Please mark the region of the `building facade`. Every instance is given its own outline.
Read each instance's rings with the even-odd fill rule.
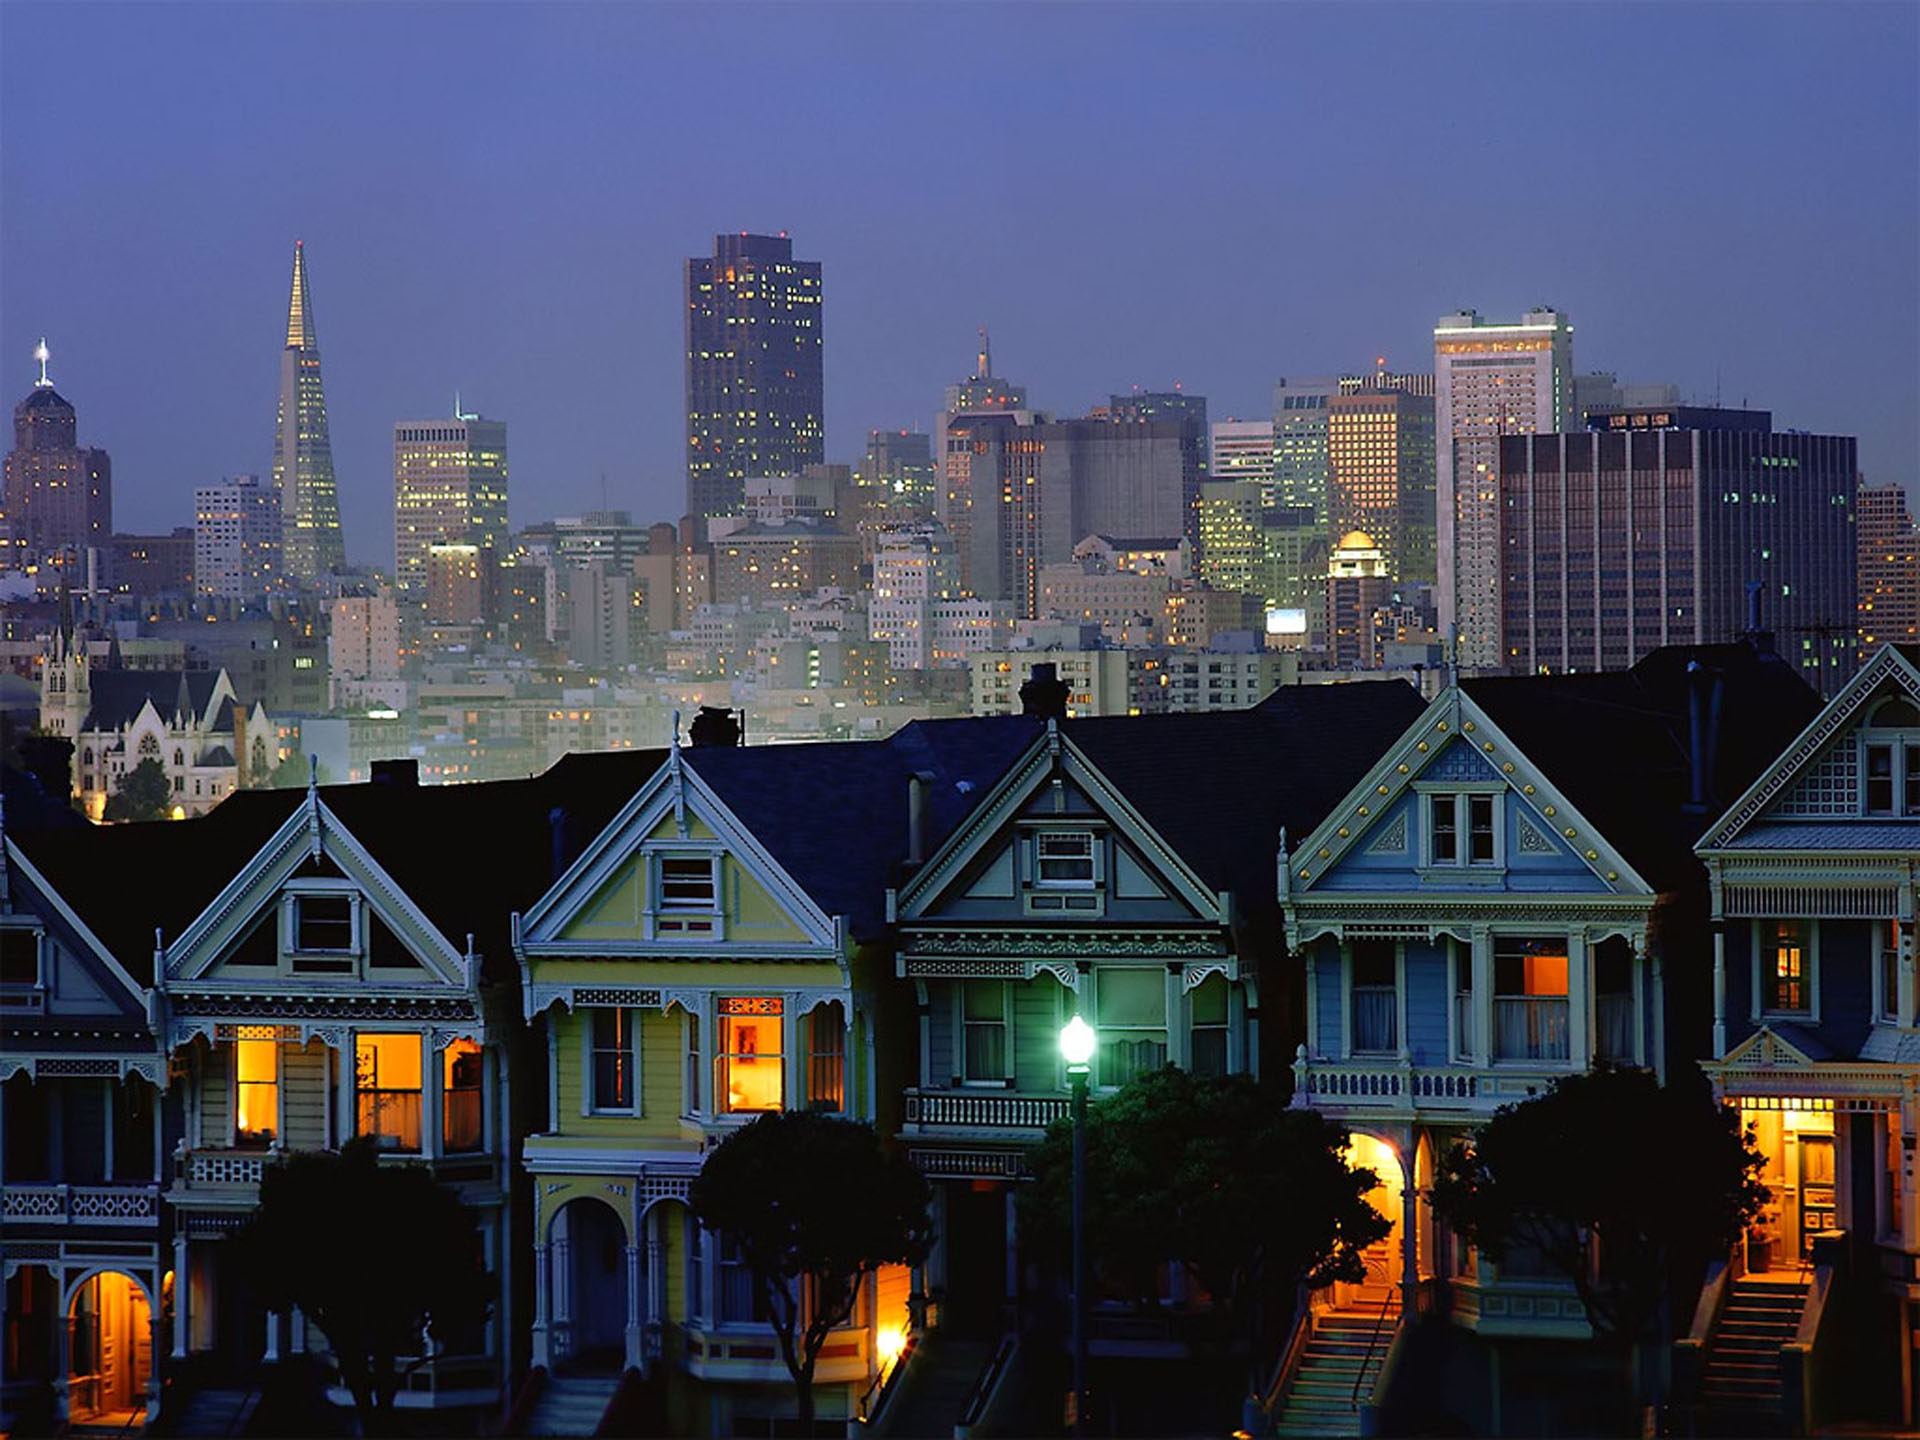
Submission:
[[[688,515],[700,519],[737,510],[748,475],[791,474],[824,459],[822,304],[822,278],[820,262],[795,260],[790,237],[743,234],[716,235],[713,256],[689,258],[685,264]]]
[[[1432,399],[1389,388],[1343,393],[1329,398],[1327,412],[1329,530],[1336,535],[1362,529],[1379,541],[1394,580],[1431,581],[1435,576],[1434,408]]]
[[[109,546],[112,533],[112,479],[110,458],[104,450],[78,445],[75,408],[55,390],[45,374],[45,341],[41,341],[41,375],[14,411],[14,445],[4,460],[4,482],[0,489],[0,565],[15,568],[43,565],[69,576],[71,585],[85,583],[87,548]]]
[[[281,358],[281,377],[271,481],[283,504],[284,571],[295,584],[306,587],[346,567],[319,350],[303,244],[296,240],[285,346]]]
[[[282,495],[255,475],[243,475],[195,489],[194,574],[197,594],[242,603],[257,601],[282,589],[286,580],[284,546],[284,516]]]
[[[1541,307],[1512,322],[1487,321],[1471,310],[1442,317],[1435,327],[1436,556],[1440,631],[1453,639],[1457,663],[1478,669],[1501,664],[1499,438],[1504,435],[1549,434],[1566,429],[1572,418],[1572,327],[1562,313]]]
[[[1857,500],[1857,574],[1860,652],[1863,663],[1884,643],[1920,643],[1920,539],[1902,485],[1860,488]]]
[[[502,422],[464,414],[449,419],[398,422],[394,427],[394,464],[395,584],[402,603],[423,604],[427,601],[429,550],[436,545],[470,545],[504,554],[508,543],[507,426]]]

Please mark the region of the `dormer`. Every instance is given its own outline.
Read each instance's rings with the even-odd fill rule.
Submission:
[[[1858,814],[1866,818],[1920,817],[1920,708],[1906,695],[1891,695],[1872,705],[1856,735]]]

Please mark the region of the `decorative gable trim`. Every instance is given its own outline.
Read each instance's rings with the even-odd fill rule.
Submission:
[[[1920,675],[1894,645],[1883,646],[1841,690],[1762,775],[1758,777],[1709,830],[1695,848],[1703,854],[1725,848],[1818,762],[1830,745],[1890,679],[1916,701],[1920,703]]]
[[[1088,757],[1050,721],[1047,733],[1033,744],[924,867],[898,893],[889,911],[900,922],[922,921],[996,840],[1019,826],[1028,805],[1055,776],[1061,777],[1080,788],[1104,822],[1133,846],[1172,891],[1173,897],[1191,908],[1199,925],[1227,924],[1231,917],[1229,897],[1212,891]]]
[[[1802,1067],[1815,1065],[1814,1060],[1763,1023],[1756,1032],[1727,1054],[1715,1068],[1740,1068],[1785,1066]]]
[[[1502,730],[1462,691],[1455,686],[1440,694],[1309,836],[1288,857],[1283,904],[1309,899],[1317,881],[1363,844],[1370,853],[1386,849],[1391,827],[1376,837],[1380,817],[1423,784],[1498,782],[1525,800],[1516,846],[1526,853],[1557,853],[1563,845],[1617,894],[1652,896],[1653,888]],[[1395,823],[1405,825],[1405,812],[1395,816]]]
[[[694,819],[704,822],[717,839],[690,845],[703,850],[724,851],[762,883],[820,953],[812,958],[843,958],[845,925],[830,915],[795,881],[698,773],[679,758],[676,749],[516,926],[515,945],[523,957],[529,949],[557,955],[578,949],[561,938],[583,910],[624,867],[642,855],[649,836],[671,814],[676,834],[689,837]],[[742,950],[720,939],[691,946],[670,942],[648,949],[648,953],[726,956]],[[609,954],[609,942],[597,941],[587,948],[593,954]],[[789,957],[807,947],[787,944],[778,948]]]
[[[226,953],[265,912],[279,903],[284,886],[306,862],[326,856],[366,898],[374,913],[423,964],[427,975],[441,984],[471,991],[476,981],[477,959],[456,949],[310,787],[306,802],[289,815],[274,834],[174,942],[157,955],[157,969],[169,984],[203,982]],[[316,985],[307,977],[249,978],[241,989],[300,992]]]
[[[38,899],[51,909],[100,969],[123,989],[133,1008],[152,1026],[153,992],[137,983],[54,887],[48,883],[29,858],[10,838],[2,840],[5,866],[16,874],[9,876],[10,887],[22,879]],[[17,897],[9,893],[7,900],[10,909],[16,914],[20,908]]]

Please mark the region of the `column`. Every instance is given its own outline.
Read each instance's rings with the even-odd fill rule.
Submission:
[[[549,1348],[549,1289],[550,1247],[546,1242],[535,1246],[534,1315],[531,1334],[531,1364],[551,1369],[552,1359]]]
[[[625,1349],[627,1368],[640,1368],[642,1364],[641,1343],[642,1313],[641,1292],[642,1273],[641,1264],[641,1249],[637,1244],[629,1243],[625,1248],[626,1292]]]
[[[65,1271],[57,1265],[49,1267],[55,1278],[55,1291],[61,1298],[61,1308],[54,1327],[56,1336],[53,1417],[57,1430],[64,1427],[70,1413],[70,1379],[72,1371],[71,1338],[72,1328],[68,1321],[72,1299],[67,1292]]]
[[[1399,1138],[1399,1163],[1403,1173],[1402,1195],[1401,1240],[1402,1255],[1401,1312],[1403,1318],[1410,1322],[1417,1316],[1419,1279],[1418,1255],[1419,1249],[1419,1200],[1415,1180],[1416,1172],[1417,1134],[1410,1125]]]
[[[1469,938],[1474,1020],[1473,1063],[1477,1069],[1486,1069],[1491,1063],[1492,1043],[1494,978],[1490,929],[1484,926],[1473,926]]]
[[[175,1360],[183,1360],[187,1357],[190,1334],[190,1293],[189,1242],[183,1230],[176,1234],[173,1242],[174,1262],[173,1308],[171,1357]],[[180,1217],[180,1223],[184,1224],[184,1217]]]
[[[1726,959],[1724,922],[1715,922],[1713,926],[1713,1007],[1712,1052],[1714,1059],[1724,1058],[1727,1049],[1726,1004]]]
[[[1584,931],[1574,931],[1568,935],[1568,1006],[1569,1060],[1576,1071],[1583,1071],[1591,1067],[1594,1048],[1591,998],[1594,982],[1590,944]]]
[[[265,1344],[263,1361],[270,1364],[279,1362],[279,1343],[280,1317],[276,1311],[268,1310],[265,1314]]]
[[[1003,1188],[1005,1228],[1004,1305],[1002,1324],[1010,1323],[1016,1311],[1019,1292],[1019,1243],[1015,1186],[1009,1181]]]
[[[146,1391],[145,1420],[149,1425],[158,1418],[161,1398],[161,1358],[165,1350],[163,1335],[164,1316],[158,1303],[149,1308],[149,1358]]]
[[[303,1356],[307,1351],[307,1324],[304,1311],[297,1306],[292,1309],[290,1319],[290,1353]]]
[[[642,1226],[646,1247],[645,1272],[648,1299],[646,1311],[647,1323],[657,1327],[664,1327],[670,1316],[669,1298],[666,1291],[666,1268],[665,1246],[662,1231],[665,1209],[657,1203],[643,1215]]]

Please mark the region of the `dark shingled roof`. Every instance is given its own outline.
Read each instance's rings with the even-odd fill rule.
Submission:
[[[91,711],[86,728],[93,730],[116,730],[135,719],[149,698],[163,719],[172,720],[179,708],[183,683],[195,716],[205,713],[218,679],[218,671],[143,671],[104,669],[93,671],[89,678]]]
[[[1658,649],[1628,671],[1566,676],[1473,679],[1461,687],[1653,886],[1662,890],[1677,888],[1701,874],[1691,848],[1708,825],[1757,778],[1821,709],[1821,699],[1785,661],[1746,642]],[[1711,706],[1706,686],[1716,676],[1721,684],[1711,780],[1704,807],[1690,811],[1692,685],[1689,666],[1700,665],[1704,716]]]
[[[925,847],[930,855],[1043,731],[1035,721],[1019,716],[913,722],[886,740],[743,748],[689,748],[684,760],[828,914],[847,914],[856,938],[870,938],[885,926],[885,890],[899,881],[899,867],[907,854],[909,777],[925,775]]]
[[[1397,679],[1281,688],[1252,709],[1203,714],[1078,719],[1065,722],[1062,730],[1212,889],[1233,889],[1241,915],[1248,922],[1278,922],[1277,863],[1280,830],[1295,845],[1313,830],[1426,706],[1415,688]]]

